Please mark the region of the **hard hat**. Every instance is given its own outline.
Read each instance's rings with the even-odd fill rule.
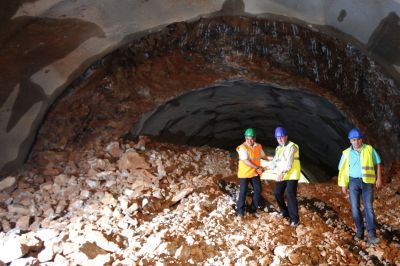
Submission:
[[[246,129],[246,130],[244,134],[245,137],[251,137],[255,138],[256,136],[255,130],[253,128],[250,128]]]
[[[286,130],[282,127],[277,127],[275,130],[275,138],[287,136]]]
[[[363,136],[359,129],[355,128],[354,128],[350,130],[348,134],[348,139],[359,139],[363,138]]]

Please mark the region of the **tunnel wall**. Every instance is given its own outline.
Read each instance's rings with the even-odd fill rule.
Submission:
[[[347,41],[304,26],[281,20],[239,16],[218,16],[211,18],[205,18],[189,23],[182,22],[169,25],[160,31],[143,37],[131,42],[97,62],[69,87],[63,96],[53,105],[38,135],[38,139],[33,152],[36,162],[46,161],[46,152],[76,151],[92,143],[106,143],[127,133],[143,114],[150,111],[166,101],[189,91],[208,87],[220,81],[241,78],[258,83],[276,85],[280,88],[308,92],[325,98],[331,103],[353,124],[357,125],[365,132],[366,140],[377,146],[386,162],[398,158],[399,135],[398,90],[394,82],[385,75],[383,69],[359,49],[351,45]],[[345,142],[347,133],[337,125],[339,135]],[[314,143],[314,139],[305,133],[302,142]],[[335,122],[328,117],[323,120],[335,129]],[[292,121],[302,126],[307,128],[307,121]]]
[[[311,29],[319,25],[327,25],[353,37],[352,43],[366,49],[389,71],[394,80],[397,80],[399,60],[398,55],[399,39],[393,36],[399,36],[398,16],[400,9],[398,1],[328,1],[323,3],[316,1],[188,1],[179,2],[151,1],[135,1],[129,0],[119,1],[117,6],[106,1],[88,1],[84,3],[67,1],[3,1],[0,5],[0,9],[2,13],[0,27],[0,55],[1,64],[0,79],[1,83],[0,138],[1,151],[0,169],[9,170],[19,166],[26,158],[35,137],[36,133],[50,106],[72,81],[76,79],[88,66],[115,48],[136,38],[147,34],[175,21],[192,20],[204,15],[211,16],[220,14],[253,15],[260,17],[275,17],[271,14],[283,15],[290,19],[300,20]],[[332,34],[339,34],[334,30]]]

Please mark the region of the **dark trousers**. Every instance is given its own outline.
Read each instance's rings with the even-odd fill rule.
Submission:
[[[274,194],[280,210],[281,214],[286,217],[289,217],[291,221],[295,223],[299,222],[298,209],[298,204],[296,196],[297,194],[298,180],[286,180],[284,181],[276,182],[275,187]],[[288,204],[285,203],[284,195],[286,189],[286,195]]]
[[[244,213],[246,209],[246,197],[249,181],[252,184],[254,192],[252,200],[252,203],[249,212],[255,212],[257,209],[259,205],[262,189],[259,175],[254,177],[250,178],[239,178],[240,182],[240,188],[239,195],[237,203],[237,209],[236,211],[237,215],[244,215]]]

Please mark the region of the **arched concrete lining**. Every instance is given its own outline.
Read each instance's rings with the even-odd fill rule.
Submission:
[[[398,75],[400,60],[398,53],[399,41],[392,36],[399,36],[398,15],[400,11],[399,0],[389,1],[313,1],[269,0],[265,1],[255,0],[237,1],[233,0],[203,1],[164,1],[120,0],[117,4],[102,0],[79,2],[60,0],[55,1],[39,0],[17,0],[15,1],[3,1],[0,5],[2,15],[0,19],[0,61],[6,71],[0,71],[1,88],[0,99],[1,104],[0,135],[0,144],[3,148],[0,157],[0,169],[11,169],[18,166],[24,161],[42,120],[50,106],[71,81],[76,79],[83,70],[102,56],[124,43],[140,35],[155,31],[164,25],[177,21],[193,20],[206,14],[245,15],[256,15],[261,18],[276,14],[303,21],[311,27],[315,28],[315,24],[330,26],[355,38],[352,42],[357,43],[379,57],[397,72],[391,75],[394,77]]]
[[[346,118],[333,104],[321,97],[299,90],[288,90],[242,80],[225,82],[208,88],[192,91],[168,101],[151,112],[144,115],[132,132],[133,136],[144,135],[150,136],[160,141],[191,145],[206,145],[218,147],[234,151],[236,146],[243,142],[243,133],[246,128],[251,127],[256,129],[258,142],[269,148],[268,152],[277,145],[273,135],[275,127],[282,125],[287,129],[290,139],[300,146],[302,167],[308,178],[313,181],[322,181],[330,179],[337,171],[337,167],[341,152],[349,144],[346,138],[346,133],[353,126]]]

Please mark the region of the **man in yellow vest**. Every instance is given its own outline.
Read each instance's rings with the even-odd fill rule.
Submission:
[[[239,157],[238,170],[238,177],[240,181],[240,189],[237,204],[236,214],[239,219],[242,219],[246,210],[246,197],[249,182],[251,182],[254,190],[251,206],[249,210],[247,210],[250,213],[255,213],[259,205],[262,189],[260,180],[260,176],[259,176],[263,169],[260,165],[260,159],[267,159],[261,145],[255,142],[256,136],[254,129],[248,128],[245,132],[245,142],[236,148]]]
[[[362,215],[360,209],[360,196],[362,198],[366,223],[366,229],[368,233],[368,243],[373,245],[379,242],[379,238],[377,238],[376,233],[375,217],[373,207],[373,201],[374,185],[378,189],[382,188],[381,167],[381,160],[377,152],[371,145],[363,144],[362,137],[363,139],[362,133],[357,129],[355,128],[350,130],[348,135],[351,145],[348,149],[344,150],[339,165],[338,184],[342,189],[343,193],[347,194],[349,189],[349,193],[353,219],[354,220],[357,232],[354,238],[356,241],[364,239],[364,224]]]
[[[299,223],[297,194],[298,180],[300,179],[301,169],[299,157],[299,149],[298,145],[288,140],[288,136],[285,129],[282,127],[277,127],[275,130],[275,137],[279,145],[276,149],[274,157],[271,164],[271,168],[274,168],[277,174],[277,178],[274,191],[274,195],[279,207],[281,216],[290,219],[291,223],[291,226],[296,227]],[[288,204],[285,203],[284,196],[285,190],[286,193]]]

